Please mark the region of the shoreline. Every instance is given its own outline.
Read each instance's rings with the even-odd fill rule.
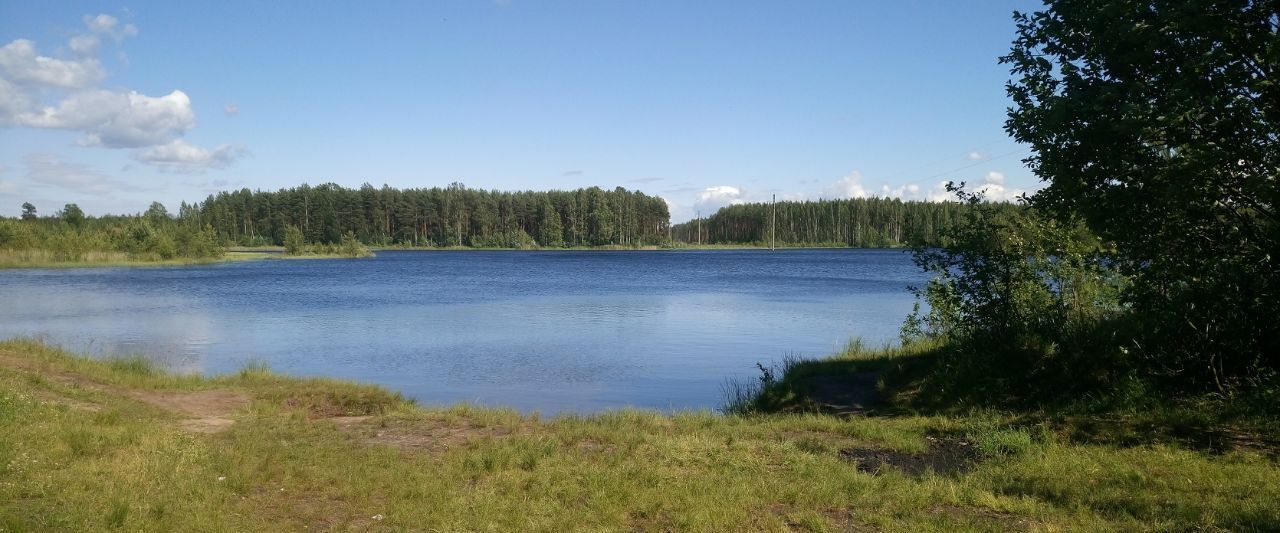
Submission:
[[[15,263],[9,262],[0,262],[0,270],[43,269],[115,268],[156,268],[209,265],[255,261],[297,260],[320,259],[359,259],[336,254],[306,254],[293,256],[271,251],[249,251],[229,250],[221,257],[196,259],[144,260],[115,259],[98,261],[46,262]]]
[[[0,261],[0,270],[35,269],[113,268],[137,268],[209,265],[213,264],[263,260],[350,259],[360,259],[337,254],[319,254],[285,255],[283,247],[229,247],[221,258],[153,260],[111,259],[103,260],[36,262],[10,262]],[[487,248],[465,247],[369,247],[372,252],[390,251],[439,252],[473,252],[491,251],[514,252],[662,252],[697,251],[766,251],[771,249],[766,246],[736,245],[695,245],[693,246],[667,247],[650,246],[638,247],[606,246],[555,248]],[[800,250],[910,250],[904,247],[883,247],[865,248],[842,246],[778,246],[775,251]]]
[[[469,405],[421,406],[381,387],[334,379],[291,377],[257,367],[210,377],[167,373],[138,358],[91,359],[25,339],[0,340],[0,521],[8,529],[244,530],[249,529],[325,529],[554,530],[565,524],[599,530],[926,530],[1271,529],[1280,524],[1280,464],[1249,449],[1210,455],[1162,438],[1137,448],[1089,441],[1053,424],[1027,425],[1024,413],[914,414],[847,416],[808,412],[745,415],[627,410],[548,417]]]

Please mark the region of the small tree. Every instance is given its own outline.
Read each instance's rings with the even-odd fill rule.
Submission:
[[[155,225],[158,226],[169,220],[169,214],[165,206],[159,202],[152,202],[145,215],[147,219]]]
[[[306,243],[305,238],[301,230],[296,226],[292,225],[288,225],[285,230],[283,244],[285,249],[285,253],[289,255],[301,255],[305,253],[306,249]]]
[[[37,218],[36,207],[29,202],[24,202],[22,205],[22,211],[21,216],[22,220],[34,220]]]
[[[540,207],[539,241],[541,246],[546,247],[558,247],[563,245],[563,231],[560,217],[558,213],[549,201],[544,201]]]
[[[367,257],[372,255],[369,249],[362,243],[358,240],[353,232],[348,231],[342,235],[338,250],[341,255],[354,258],[359,257]]]
[[[59,218],[68,224],[74,227],[79,227],[84,223],[85,216],[82,210],[74,203],[67,203],[64,207],[58,214]]]

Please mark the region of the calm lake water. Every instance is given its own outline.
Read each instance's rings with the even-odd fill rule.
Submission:
[[[72,350],[96,355],[141,354],[182,372],[227,373],[257,362],[292,375],[339,377],[381,384],[428,404],[471,402],[546,413],[589,412],[632,406],[669,410],[719,407],[725,378],[755,378],[755,363],[775,361],[786,355],[824,357],[859,336],[873,345],[893,342],[914,301],[906,287],[925,281],[903,250],[843,250],[591,252],[383,252],[368,260],[261,261],[188,267],[0,271],[0,336],[37,336]]]

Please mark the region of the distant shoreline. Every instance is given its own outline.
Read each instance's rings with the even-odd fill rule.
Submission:
[[[112,268],[139,268],[185,266],[264,260],[350,259],[340,254],[318,254],[286,255],[282,246],[228,246],[223,257],[214,258],[153,260],[133,259],[122,253],[107,253],[82,261],[51,261],[38,258],[0,257],[0,270],[25,269]],[[635,247],[614,245],[569,247],[526,248],[470,247],[459,246],[447,247],[418,247],[404,246],[370,247],[373,252],[392,251],[447,252],[468,251],[541,252],[580,252],[584,251],[607,252],[703,251],[770,250],[769,246],[727,245],[697,245],[670,247],[650,246]],[[878,250],[906,250],[906,247],[859,247],[808,245],[804,246],[777,246],[775,250],[815,250],[838,249]]]

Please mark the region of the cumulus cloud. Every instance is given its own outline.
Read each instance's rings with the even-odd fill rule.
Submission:
[[[867,190],[862,183],[863,178],[861,172],[854,171],[849,174],[839,179],[824,190],[823,195],[824,198],[842,199],[855,198],[866,198],[870,196]]]
[[[1001,172],[991,171],[984,178],[982,184],[974,188],[973,191],[982,193],[987,200],[994,201],[1016,201],[1029,191],[1017,188],[1010,188],[1005,185],[1005,177]]]
[[[20,114],[15,120],[18,124],[35,128],[61,129],[82,132],[86,135],[79,141],[80,145],[113,148],[136,148],[166,143],[183,134],[195,125],[195,117],[189,97],[182,91],[176,90],[165,96],[153,97],[134,92],[124,93],[102,90],[91,90],[72,94],[54,107],[46,107],[37,112]]]
[[[195,115],[190,98],[180,89],[161,96],[151,96],[134,91],[105,89],[97,86],[107,76],[97,56],[105,39],[118,43],[138,33],[137,28],[106,14],[84,17],[85,31],[70,38],[68,48],[76,55],[71,58],[57,58],[39,54],[33,41],[19,38],[0,48],[0,125],[72,131],[83,135],[77,142],[82,146],[136,150],[134,158],[166,170],[190,171],[226,167],[242,152],[225,145],[211,150],[192,145],[182,138],[195,126]],[[239,108],[229,103],[224,111],[233,115]]]
[[[6,80],[15,85],[36,89],[48,87],[68,89],[78,89],[90,86],[105,78],[105,72],[96,58],[87,58],[75,60],[65,60],[39,55],[36,51],[34,42],[26,39],[18,39],[0,48],[0,72]]]
[[[829,199],[862,198],[878,197],[898,199],[906,201],[927,201],[931,202],[956,201],[955,194],[946,190],[947,180],[938,181],[930,186],[915,183],[897,184],[881,184],[878,188],[868,187],[859,172],[855,171],[830,184],[823,191],[821,197]],[[980,184],[967,187],[969,191],[982,193],[989,201],[1015,201],[1029,191],[1023,189],[1007,187],[1004,173],[991,171],[984,176]]]
[[[140,191],[140,188],[121,182],[81,164],[64,161],[54,154],[36,153],[27,155],[24,159],[27,169],[27,178],[34,183],[59,187],[89,194],[107,194],[119,191]]]
[[[726,185],[709,187],[702,190],[697,196],[697,203],[720,202],[730,203],[741,199],[743,193],[741,189],[737,187]]]
[[[921,195],[921,187],[916,184],[910,184],[893,187],[887,184],[881,186],[878,196],[887,198],[910,199],[918,199]]]
[[[82,55],[89,55],[97,52],[103,37],[110,38],[119,44],[125,37],[137,36],[137,28],[131,24],[120,25],[118,20],[114,17],[106,14],[100,14],[95,16],[86,15],[84,19],[88,32],[72,37],[68,44],[73,51]]]
[[[243,150],[227,145],[223,145],[211,150],[190,144],[180,139],[176,139],[166,144],[148,147],[135,152],[134,158],[141,162],[153,165],[163,170],[178,172],[195,172],[203,170],[223,168],[235,161]]]
[[[967,154],[967,159],[974,161],[980,161],[986,159],[986,156],[980,152],[976,151],[972,151]]]
[[[694,198],[693,207],[696,211],[702,212],[704,216],[708,216],[719,209],[728,205],[736,205],[746,202],[744,191],[738,187],[730,185],[720,185],[704,188],[698,191]]]
[[[36,99],[13,83],[0,76],[0,125],[11,125],[17,116],[33,109],[38,105]]]

